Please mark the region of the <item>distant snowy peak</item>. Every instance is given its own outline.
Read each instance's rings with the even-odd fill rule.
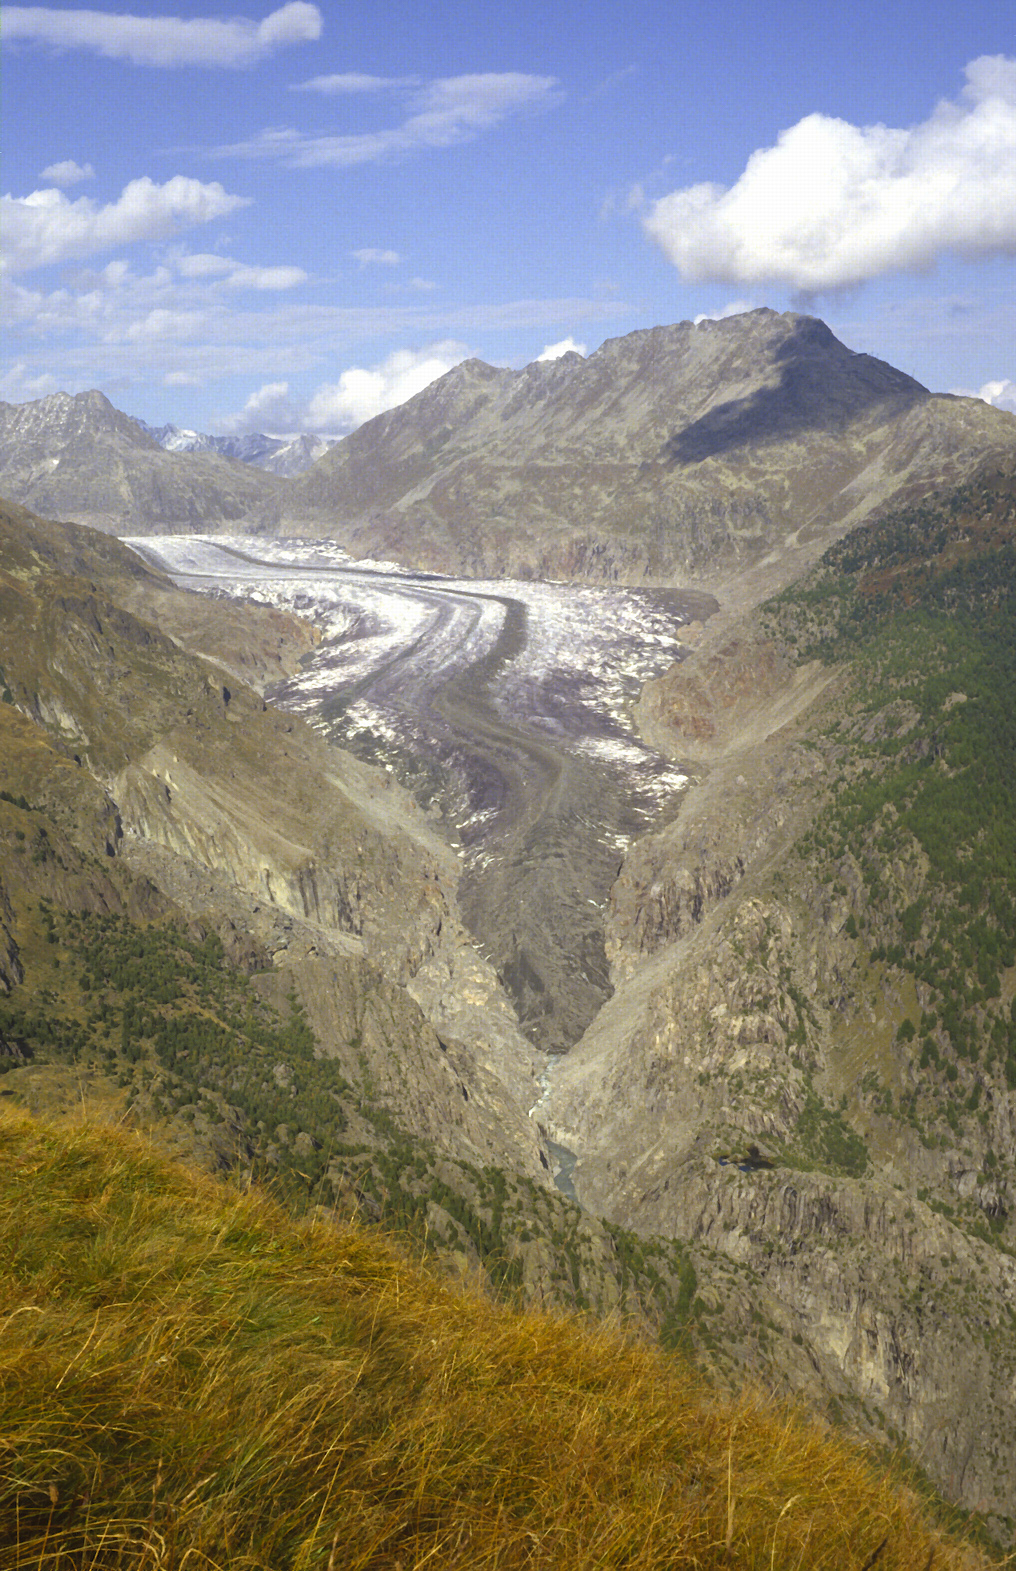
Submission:
[[[307,470],[325,453],[335,445],[337,438],[324,438],[315,434],[303,433],[280,446],[277,451],[260,459],[247,460],[279,476],[295,476]],[[261,437],[252,437],[244,440],[256,441],[275,440]]]
[[[290,476],[304,472],[335,443],[331,440],[305,433],[289,440],[258,433],[234,437],[209,435],[173,425],[153,426],[134,416],[136,424],[165,450],[173,452],[211,452],[249,464],[277,475]]]

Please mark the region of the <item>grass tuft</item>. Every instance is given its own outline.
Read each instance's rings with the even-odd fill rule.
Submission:
[[[321,1222],[296,1224],[258,1193],[238,1196],[208,1177],[173,1166],[125,1132],[57,1129],[6,1111],[0,1115],[0,1543],[4,1571],[421,1571],[425,1567],[483,1571],[714,1568],[778,1571],[950,1571],[985,1566],[980,1552],[934,1529],[898,1478],[800,1416],[756,1394],[722,1402],[679,1363],[610,1331],[539,1313],[505,1311],[473,1292],[437,1281],[364,1232]]]

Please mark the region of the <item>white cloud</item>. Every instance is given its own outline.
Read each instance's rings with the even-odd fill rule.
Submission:
[[[306,428],[331,434],[347,433],[377,415],[405,402],[467,357],[466,346],[452,341],[431,344],[422,351],[400,350],[393,353],[382,363],[371,368],[351,368],[343,372],[338,382],[320,386],[309,402],[303,422]]]
[[[190,341],[201,329],[205,321],[204,313],[198,311],[174,310],[163,307],[158,307],[131,322],[127,329],[126,337],[131,342],[147,341],[161,344],[168,340]]]
[[[733,300],[717,311],[697,314],[693,320],[696,326],[706,321],[721,320],[753,310],[754,306],[751,302],[744,300]]]
[[[230,287],[254,289],[268,291],[284,291],[306,281],[308,276],[304,270],[295,266],[246,266],[238,265],[226,280]]]
[[[349,72],[315,77],[305,82],[291,85],[290,91],[315,92],[327,95],[353,94],[375,92],[401,87],[418,85],[419,78],[385,78],[357,72]]]
[[[386,250],[374,248],[362,248],[350,252],[351,256],[365,266],[372,264],[391,266],[400,265],[402,258],[399,253],[393,250]]]
[[[0,317],[5,323],[3,368],[21,361],[26,382],[54,372],[66,390],[133,385],[179,376],[206,386],[225,378],[246,377],[251,387],[282,380],[314,388],[327,378],[334,384],[342,367],[372,365],[358,357],[355,344],[379,341],[428,346],[456,339],[453,352],[435,355],[437,376],[465,353],[460,340],[493,332],[508,333],[527,339],[564,321],[597,323],[613,321],[631,312],[628,303],[581,297],[524,298],[493,303],[436,305],[430,291],[383,303],[349,306],[301,298],[297,292],[263,293],[232,288],[223,270],[187,278],[178,269],[182,256],[172,244],[162,249],[158,265],[143,270],[120,257],[65,270],[58,287],[45,287],[0,272]],[[283,432],[306,428],[304,418],[278,423]],[[391,402],[416,390],[396,391]],[[29,387],[21,397],[42,396]]]
[[[214,253],[185,253],[173,259],[173,264],[180,275],[186,278],[220,278],[229,274],[237,264],[227,257]]]
[[[275,381],[263,385],[249,397],[240,413],[223,419],[218,422],[223,435],[237,435],[260,431],[287,431],[300,429],[300,415],[289,394],[289,383],[285,381]]]
[[[0,397],[5,401],[14,403],[30,401],[44,396],[59,389],[55,378],[48,372],[33,374],[24,361],[17,361],[0,376]]]
[[[202,385],[203,379],[193,373],[179,370],[167,373],[163,378],[163,385],[170,387],[187,387],[192,386],[197,387]]]
[[[1016,381],[1009,378],[990,381],[982,385],[976,396],[992,406],[1016,413]]]
[[[40,178],[50,181],[54,186],[63,187],[94,178],[95,171],[90,163],[83,166],[71,159],[50,165],[42,171]]]
[[[348,167],[396,159],[427,149],[447,148],[472,140],[513,114],[549,109],[562,100],[556,78],[513,73],[486,73],[435,80],[413,92],[408,103],[411,112],[401,125],[374,132],[339,135],[313,135],[287,128],[268,128],[247,141],[213,148],[214,156],[275,160],[291,167]]]
[[[160,186],[146,176],[128,183],[117,201],[100,207],[90,198],[82,197],[72,201],[54,187],[37,191],[24,198],[0,197],[0,221],[4,237],[5,265],[12,271],[21,271],[57,262],[84,258],[123,244],[168,238],[184,228],[220,218],[249,203],[249,199],[229,194],[216,182],[205,184],[185,176],[176,176]]]
[[[780,134],[776,146],[756,151],[731,189],[706,182],[676,191],[655,202],[642,219],[646,230],[686,279],[740,284],[779,283],[804,292],[840,289],[897,270],[927,271],[948,251],[969,258],[1016,253],[1016,60],[984,56],[968,64],[960,102],[941,102],[926,121],[908,130],[877,125],[861,127],[815,113]]]
[[[303,0],[292,0],[257,24],[242,17],[226,21],[206,18],[142,17],[87,10],[60,10],[43,7],[6,6],[4,13],[5,44],[18,39],[62,49],[81,49],[137,65],[162,67],[199,66],[240,68],[251,65],[285,45],[319,39],[323,21],[318,7]]]
[[[536,358],[537,362],[551,361],[559,358],[568,353],[573,352],[585,357],[587,353],[587,346],[576,342],[571,336],[563,340],[546,346]]]
[[[183,254],[172,260],[181,277],[192,279],[218,279],[229,287],[276,291],[288,289],[306,281],[308,275],[303,269],[293,266],[249,266],[218,254],[206,253]]]

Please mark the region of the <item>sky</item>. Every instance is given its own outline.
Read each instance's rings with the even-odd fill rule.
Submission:
[[[710,7],[673,0],[521,0],[495,8],[461,0],[387,0],[342,5],[292,0],[246,12],[190,1],[172,6],[135,0],[129,10],[7,5],[2,13],[4,149],[0,205],[4,330],[0,398],[13,402],[97,387],[128,414],[203,431],[344,434],[472,355],[506,367],[598,345],[634,330],[764,306],[819,315],[849,347],[889,361],[936,391],[972,393],[1016,412],[1016,5],[1010,0],[855,0],[851,6],[804,0],[718,0]]]

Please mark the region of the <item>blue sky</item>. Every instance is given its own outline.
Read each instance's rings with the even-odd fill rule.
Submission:
[[[791,0],[690,6],[671,0],[523,0],[485,13],[461,0],[376,0],[371,7],[290,1],[247,13],[194,4],[134,4],[129,11],[7,5],[4,14],[4,341],[0,393],[8,402],[94,387],[142,418],[214,431],[346,431],[469,355],[516,366],[573,344],[585,352],[631,330],[761,305],[820,314],[850,347],[882,356],[937,390],[976,392],[1016,410],[1016,11],[1011,0],[858,0],[850,7]]]

